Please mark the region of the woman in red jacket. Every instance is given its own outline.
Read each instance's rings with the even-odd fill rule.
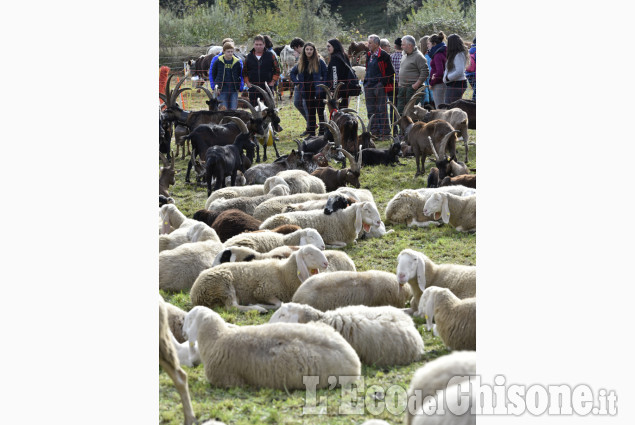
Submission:
[[[447,49],[443,40],[445,39],[445,35],[441,30],[439,33],[431,36],[430,37],[427,42],[428,46],[428,53],[431,59],[430,80],[430,84],[434,102],[436,107],[444,102],[446,87],[443,78],[445,70],[446,56]]]

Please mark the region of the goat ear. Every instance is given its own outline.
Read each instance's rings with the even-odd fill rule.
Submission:
[[[358,235],[362,228],[362,222],[363,224],[362,217],[362,205],[361,203],[356,205],[358,205],[356,212],[355,225],[355,231]]]
[[[423,258],[418,258],[417,261],[417,279],[418,285],[420,289],[422,292],[426,289],[425,268],[425,262]]]
[[[448,203],[448,198],[449,197],[445,196],[443,198],[441,211],[442,217],[442,219],[445,224],[449,224],[450,213]]]
[[[296,254],[297,274],[300,281],[303,282],[310,276],[308,269],[304,260],[303,255],[301,251],[297,251]]]

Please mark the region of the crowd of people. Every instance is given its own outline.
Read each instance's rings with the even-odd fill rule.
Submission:
[[[387,101],[396,100],[397,109],[401,114],[405,106],[418,89],[425,87],[420,103],[434,108],[441,104],[448,104],[462,97],[469,84],[473,88],[472,100],[476,101],[476,38],[469,49],[459,35],[451,34],[447,38],[443,32],[420,38],[418,47],[414,37],[406,35],[394,41],[392,54],[389,41],[373,34],[368,37],[368,47],[363,84],[368,118],[374,117],[369,131],[379,139],[390,138],[390,130]],[[296,58],[296,63],[289,73],[289,78],[295,86],[293,104],[306,120],[306,129],[302,136],[322,134],[324,127],[318,124],[324,121],[324,101],[326,94],[320,85],[325,85],[332,90],[341,82],[345,83],[339,90],[340,108],[348,107],[349,98],[358,82],[355,72],[341,42],[337,38],[329,39],[326,45],[329,59],[322,58],[314,44],[295,37],[290,44]],[[247,88],[250,103],[255,106],[261,94],[255,87],[274,90],[281,76],[279,60],[273,49],[273,42],[268,35],[256,35],[253,39],[253,47],[243,61],[234,54],[235,47],[232,38],[223,39],[222,52],[212,59],[209,72],[210,86],[220,89],[219,100],[225,108],[236,109],[238,94]]]

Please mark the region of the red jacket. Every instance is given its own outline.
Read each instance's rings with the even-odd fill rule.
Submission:
[[[379,50],[380,52],[378,59],[378,66],[381,73],[382,77],[381,81],[384,87],[386,93],[393,91],[393,84],[395,72],[393,65],[389,54],[380,48]],[[366,67],[368,66],[372,52],[367,52]]]

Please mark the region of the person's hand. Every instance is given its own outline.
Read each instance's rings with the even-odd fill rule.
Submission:
[[[418,90],[418,88],[422,85],[417,81],[416,83],[411,86],[414,91]]]

